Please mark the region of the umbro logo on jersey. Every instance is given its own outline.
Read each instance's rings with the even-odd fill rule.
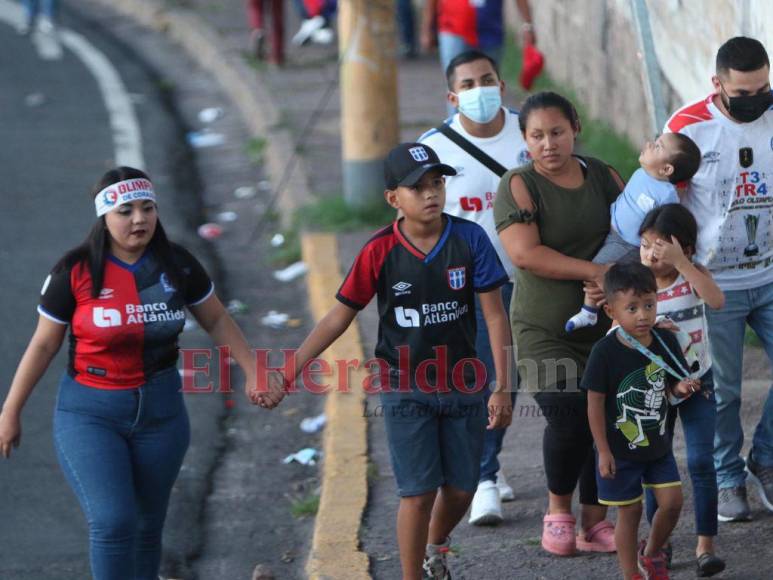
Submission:
[[[93,321],[95,326],[101,328],[107,328],[121,325],[121,315],[118,310],[114,309],[99,307],[95,307],[93,310]]]
[[[458,267],[456,268],[449,268],[447,271],[449,286],[454,290],[460,290],[464,288],[466,284],[466,267]]]
[[[403,281],[401,281],[391,286],[395,292],[395,296],[406,295],[412,293],[409,289],[413,286],[411,284]]]
[[[415,161],[420,162],[429,161],[429,155],[424,147],[420,146],[416,146],[418,147],[413,147],[408,150],[410,154]]]
[[[416,327],[420,327],[420,316],[418,311],[414,309],[400,307],[396,307],[395,312],[396,320],[399,326],[406,328]]]
[[[160,277],[160,282],[162,286],[165,293],[171,293],[175,292],[175,288],[170,282],[168,277],[166,273],[162,273]]]
[[[100,299],[109,299],[113,297],[114,290],[110,288],[104,288],[100,291],[99,298]]]
[[[720,153],[719,151],[708,151],[703,154],[702,158],[703,162],[708,163],[719,163]]]

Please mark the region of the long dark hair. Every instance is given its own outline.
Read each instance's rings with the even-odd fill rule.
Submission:
[[[54,271],[71,268],[82,263],[88,267],[92,281],[91,298],[98,297],[103,287],[105,261],[109,252],[110,235],[106,226],[105,216],[101,216],[96,221],[84,241],[79,245],[67,252],[64,256],[54,267]],[[184,293],[184,276],[175,257],[174,245],[169,241],[159,218],[147,249],[152,252],[173,286]],[[104,188],[124,180],[139,178],[151,180],[146,173],[138,169],[125,166],[120,166],[106,172],[91,190],[92,199]]]

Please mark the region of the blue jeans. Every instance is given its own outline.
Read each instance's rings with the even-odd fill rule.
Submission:
[[[396,10],[398,27],[402,44],[407,51],[416,52],[415,30],[413,5],[411,0],[396,0]]]
[[[681,420],[687,452],[687,466],[693,489],[693,498],[696,534],[703,536],[717,536],[717,514],[718,492],[715,467],[713,461],[713,445],[717,413],[715,397],[713,393],[707,398],[702,395],[695,395],[669,410],[668,427],[669,434],[673,438],[677,414]],[[658,506],[652,489],[648,488],[646,492],[647,519],[650,523]],[[701,387],[709,392],[714,389],[712,369],[701,377]]]
[[[486,430],[484,440],[483,451],[479,481],[496,481],[496,475],[500,468],[498,458],[507,429]],[[478,298],[476,294],[476,319],[477,323],[476,346],[477,357],[485,364],[487,375],[487,384],[495,379],[495,370],[492,351],[487,328]],[[513,283],[508,283],[502,286],[502,296],[505,310],[508,314],[513,292]],[[514,369],[514,361],[509,361],[513,368],[511,374],[511,384],[513,389],[511,399],[514,406],[516,398],[517,373]],[[489,388],[485,389],[487,403],[491,392]]]
[[[57,5],[57,0],[23,0],[23,5],[28,23],[32,24],[36,18],[39,12],[51,20],[54,21]]]
[[[744,484],[746,476],[744,471],[745,463],[740,454],[745,439],[740,417],[743,351],[746,322],[750,325],[762,342],[769,360],[773,361],[773,282],[755,289],[725,292],[725,306],[720,310],[706,309],[716,390],[717,416],[716,432],[714,440],[714,460],[719,488],[737,487]],[[770,388],[760,419],[753,436],[752,449],[756,461],[767,467],[773,467],[773,389]]]
[[[175,367],[157,373],[137,389],[115,390],[96,389],[82,385],[66,375],[61,379],[54,418],[54,439],[60,465],[85,514],[89,529],[91,570],[95,580],[157,580],[161,556],[162,533],[169,497],[189,443],[190,434],[187,414],[182,397],[180,377]]]
[[[460,36],[442,32],[438,34],[438,50],[442,68],[443,74],[446,75],[446,70],[451,61],[458,55],[469,50],[477,49],[478,48],[470,45]],[[499,68],[501,64],[502,50],[502,45],[499,46],[480,50],[495,60]],[[447,102],[447,110],[449,115],[455,114],[455,109]]]

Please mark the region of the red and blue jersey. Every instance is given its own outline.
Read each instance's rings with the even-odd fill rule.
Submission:
[[[391,371],[408,372],[414,379],[416,368],[424,361],[438,358],[436,347],[444,347],[447,358],[446,377],[451,378],[453,369],[458,360],[475,358],[476,320],[474,294],[496,289],[508,281],[508,277],[484,229],[471,221],[444,214],[445,227],[434,249],[427,255],[414,246],[403,234],[398,221],[376,233],[360,251],[337,294],[337,299],[347,306],[358,310],[364,308],[376,294],[378,298],[379,324],[376,356],[387,363]],[[398,347],[407,347],[410,358],[410,368],[402,368]],[[464,382],[471,387],[476,380],[474,368],[467,366],[464,370]],[[434,371],[430,370],[429,380],[435,381]]]
[[[178,353],[177,340],[186,320],[184,308],[204,302],[214,291],[212,282],[199,262],[189,252],[173,244],[174,255],[185,278],[185,289],[182,293],[174,287],[151,252],[146,252],[135,264],[127,264],[110,255],[105,261],[103,287],[98,297],[91,297],[92,282],[88,266],[83,262],[53,271],[44,282],[38,311],[41,315],[57,323],[70,326],[69,374],[81,384],[101,389],[123,389],[140,387],[153,374],[176,364]]]
[[[484,50],[500,47],[504,40],[504,25],[503,0],[439,0],[438,9],[438,32],[461,36],[469,46]]]

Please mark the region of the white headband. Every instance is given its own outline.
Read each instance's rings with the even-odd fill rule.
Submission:
[[[122,181],[113,184],[105,188],[98,193],[94,200],[96,209],[97,217],[100,217],[123,204],[129,203],[136,200],[149,200],[155,202],[156,199],[152,184],[149,180],[142,178],[135,178]]]

